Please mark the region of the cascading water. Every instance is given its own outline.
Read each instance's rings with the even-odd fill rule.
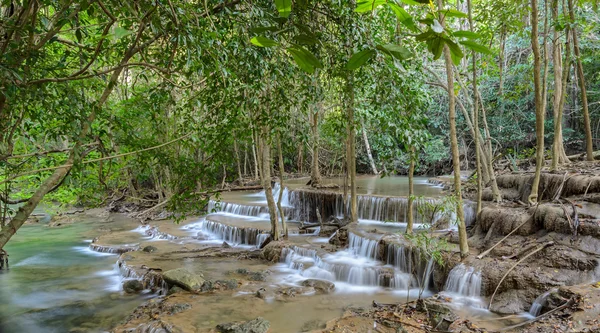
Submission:
[[[475,307],[483,307],[483,301],[480,296],[481,292],[482,279],[481,272],[477,270],[473,267],[462,264],[459,264],[452,269],[445,284],[444,291],[445,292],[453,296],[456,302]]]
[[[445,285],[444,290],[448,292],[457,294],[468,297],[479,297],[481,292],[481,284],[482,280],[480,271],[475,271],[474,267],[467,266],[463,264],[459,264],[451,270]]]
[[[254,228],[245,228],[228,225],[221,223],[204,219],[197,223],[191,224],[187,226],[188,230],[194,230],[198,229],[201,233],[206,234],[214,238],[236,245],[248,245],[259,246],[270,236],[262,231],[262,230]]]
[[[374,260],[377,260],[379,240],[373,240],[366,238],[358,236],[352,233],[349,233],[349,248],[354,254]]]
[[[551,293],[556,291],[556,289],[552,289],[542,294],[535,299],[530,308],[529,313],[531,316],[536,317],[540,315],[543,308],[546,304],[547,299],[548,297]]]

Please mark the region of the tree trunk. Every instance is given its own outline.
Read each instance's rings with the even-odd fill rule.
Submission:
[[[536,166],[535,175],[532,186],[531,192],[528,199],[531,206],[538,202],[538,190],[541,172],[544,161],[544,124],[545,112],[543,108],[543,89],[541,79],[541,58],[538,37],[538,7],[537,0],[531,0],[531,23],[532,27],[531,36],[532,46],[534,57],[534,76],[535,98],[536,122]]]
[[[284,190],[284,179],[285,173],[283,155],[280,134],[277,139],[277,145],[279,158],[280,180],[280,188],[277,205],[281,221],[283,235],[286,239],[288,236],[288,231],[287,224],[285,218],[285,214],[281,204]]]
[[[450,51],[447,45],[444,45],[444,54],[447,78],[448,95],[449,103],[449,114],[450,136],[454,176],[454,183],[456,199],[456,211],[459,234],[459,244],[461,255],[463,258],[469,255],[469,248],[467,240],[466,226],[464,220],[463,202],[462,198],[461,187],[460,160],[456,129],[456,117],[455,106],[454,83],[453,66]],[[441,12],[443,9],[443,0],[438,0],[438,7]],[[444,20],[441,20],[442,27],[445,23]]]
[[[478,215],[482,207],[482,198],[483,186],[481,172],[482,172],[481,161],[481,156],[479,146],[479,106],[478,102],[479,98],[477,83],[477,68],[476,64],[477,60],[476,56],[476,52],[472,51],[472,82],[474,95],[473,100],[473,124],[475,128],[474,145],[475,145],[476,159],[477,185],[477,205],[476,212]],[[474,26],[472,16],[472,7],[471,0],[467,0],[468,15],[470,30],[474,33]],[[502,66],[500,66],[500,86],[502,86]],[[503,60],[503,50],[501,50],[500,63],[502,64]],[[500,95],[502,90],[500,87]]]
[[[253,128],[252,133],[252,147],[251,145],[254,163],[254,176],[255,180],[259,180],[259,162],[257,158],[258,153],[257,152],[259,148],[258,149],[257,143],[255,139],[255,131]]]
[[[348,153],[347,160],[347,171],[349,176],[350,192],[350,218],[352,222],[358,222],[358,216],[356,182],[356,164],[355,141],[354,110],[354,76],[352,72],[349,72],[347,77],[346,88],[346,96],[347,136]]]
[[[311,185],[314,187],[318,186],[321,182],[321,176],[319,166],[319,134],[318,125],[319,111],[318,106],[314,113],[311,113],[310,121],[311,125],[312,135],[312,153],[311,176]]]
[[[234,150],[235,154],[236,162],[237,167],[239,184],[241,185],[243,181],[242,169],[241,164],[242,164],[239,152],[238,144],[236,139],[234,139]]]
[[[77,138],[75,144],[62,168],[55,169],[51,176],[46,179],[24,205],[20,207],[15,215],[8,224],[3,227],[0,232],[0,250],[4,247],[9,240],[26,221],[30,215],[44,197],[50,190],[61,182],[71,169],[74,164],[80,160],[80,150],[84,140],[90,131],[92,123],[95,119],[96,115],[104,105],[114,88],[122,71],[123,66],[113,72],[102,94],[92,109]],[[126,64],[133,55],[132,51],[134,46],[131,46],[122,59],[121,64]]]
[[[573,41],[573,46],[577,69],[577,73],[581,94],[584,124],[586,147],[586,155],[588,161],[594,161],[593,150],[594,150],[592,138],[591,125],[588,106],[587,93],[580,51],[577,30],[575,26],[571,30]],[[568,0],[569,14],[571,23],[575,23],[575,18],[573,0]]]
[[[364,120],[361,125],[362,127],[362,134],[367,154],[371,167],[372,172],[376,175],[379,174],[378,169],[377,171],[376,165],[373,158],[371,148],[369,143],[365,125]]]
[[[406,234],[413,234],[414,217],[413,212],[414,188],[414,174],[416,155],[414,146],[411,146],[409,151],[410,159],[408,174],[408,182],[409,190],[407,204],[407,223]]]
[[[277,209],[273,195],[271,181],[271,166],[272,162],[271,157],[271,148],[268,139],[269,131],[267,126],[263,126],[261,136],[259,139],[262,160],[261,163],[261,174],[263,189],[264,189],[268,207],[271,226],[271,235],[273,240],[279,240],[280,236],[279,231],[277,217]]]
[[[567,62],[567,68],[563,69],[560,38],[559,32],[555,27],[553,30],[553,41],[552,45],[553,53],[554,94],[553,99],[554,132],[551,170],[557,170],[558,166],[568,162],[568,159],[564,149],[562,131],[562,122],[564,102],[563,75],[564,75],[563,70],[568,71],[568,59]],[[558,0],[552,0],[552,18],[555,23],[558,19]],[[567,45],[568,43],[568,31],[567,33]]]

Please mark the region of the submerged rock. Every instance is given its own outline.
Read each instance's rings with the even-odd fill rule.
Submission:
[[[245,322],[236,322],[221,324],[216,327],[217,331],[221,333],[265,333],[269,330],[270,322],[265,319],[261,317],[259,317],[253,320]]]
[[[126,280],[123,284],[123,290],[127,293],[129,294],[138,293],[144,289],[144,287],[142,283],[138,280]]]
[[[306,287],[312,287],[318,292],[325,293],[329,293],[335,289],[335,284],[329,281],[316,279],[307,279],[302,282],[302,285]]]
[[[192,273],[187,270],[183,268],[177,268],[163,273],[163,279],[170,285],[175,285],[180,287],[186,290],[191,291],[199,290],[201,288],[205,281],[202,275]]]
[[[142,251],[145,252],[152,253],[158,251],[158,250],[159,249],[154,246],[149,246],[151,245],[144,247]]]

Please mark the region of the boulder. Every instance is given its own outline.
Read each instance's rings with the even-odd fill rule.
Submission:
[[[192,273],[187,270],[183,268],[177,268],[163,273],[163,278],[169,285],[174,286],[178,286],[186,290],[191,291],[199,290],[202,286],[205,281],[202,275]]]
[[[272,241],[263,248],[261,254],[261,258],[268,261],[275,262],[279,262],[282,251],[286,246],[287,245],[283,242],[279,241]]]
[[[307,279],[302,282],[302,285],[306,287],[313,287],[317,292],[324,293],[329,293],[335,289],[335,285],[331,282],[326,280],[314,279]]]
[[[182,292],[185,290],[177,286],[174,286],[170,288],[167,295],[171,295],[177,293]]]
[[[261,317],[259,317],[253,320],[245,322],[234,322],[230,323],[220,324],[216,327],[217,331],[221,333],[265,333],[269,330],[270,322]]]
[[[149,246],[151,245],[144,247],[142,251],[145,252],[152,253],[158,251],[158,250],[159,249],[154,246]]]
[[[144,289],[144,287],[142,283],[138,280],[126,280],[123,284],[123,289],[126,293],[131,294],[138,293]]]

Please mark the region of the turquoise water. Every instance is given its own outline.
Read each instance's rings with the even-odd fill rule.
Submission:
[[[104,332],[120,322],[130,311],[143,302],[144,296],[131,296],[123,294],[121,290],[121,279],[115,266],[117,255],[97,253],[89,250],[88,245],[92,238],[98,235],[99,227],[106,229],[124,228],[129,223],[117,222],[104,222],[87,217],[72,224],[50,229],[46,224],[23,226],[5,248],[10,256],[10,271],[0,271],[0,333],[43,332]]]

